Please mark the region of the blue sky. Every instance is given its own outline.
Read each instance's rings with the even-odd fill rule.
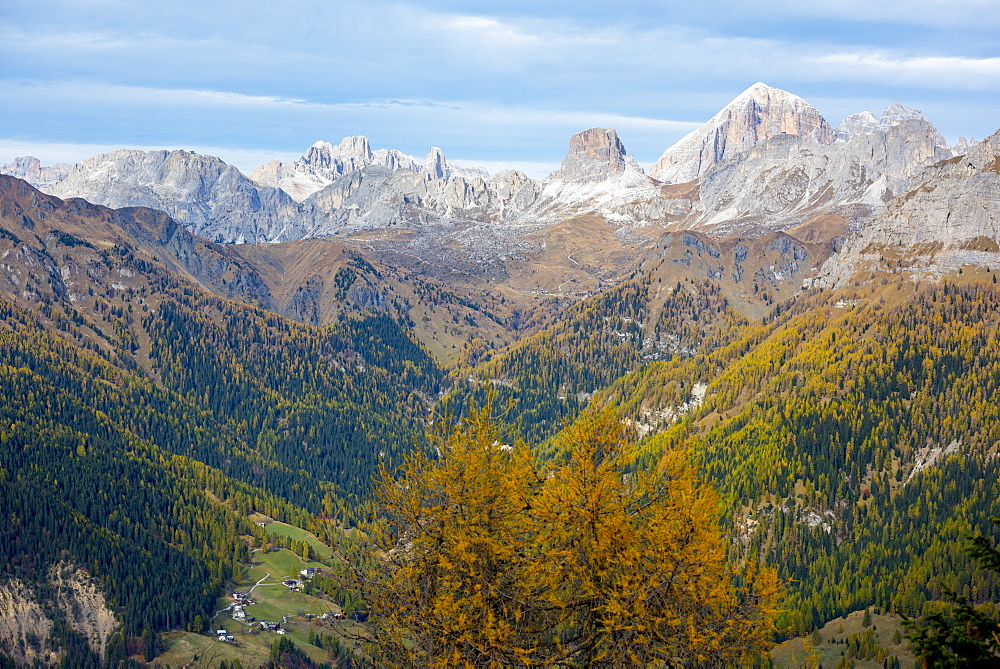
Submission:
[[[612,3],[581,0],[462,2],[445,0],[413,2],[286,0],[173,0],[166,2],[119,0],[10,0],[0,4],[0,164],[20,155],[37,155],[44,163],[73,162],[116,147],[183,148],[216,155],[246,171],[269,158],[296,159],[316,139],[336,142],[347,135],[366,135],[374,148],[395,148],[419,157],[437,145],[451,161],[495,170],[508,165],[542,177],[559,164],[571,135],[592,126],[615,127],[627,149],[645,168],[676,140],[706,120],[756,80],[805,97],[835,126],[847,114],[868,109],[876,114],[896,100],[922,110],[951,142],[961,135],[981,138],[1000,128],[1000,0],[772,0],[766,3],[629,1],[624,9]]]

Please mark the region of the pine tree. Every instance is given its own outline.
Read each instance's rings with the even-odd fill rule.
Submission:
[[[925,667],[938,666],[995,666],[1000,663],[1000,620],[995,619],[990,611],[973,606],[967,598],[959,595],[949,588],[943,587],[943,591],[953,603],[946,609],[928,614],[916,622],[904,617],[903,623],[911,632],[906,635]],[[1000,550],[980,534],[967,539],[966,552],[979,561],[982,568],[1000,573]],[[1000,518],[992,518],[993,522],[1000,524]]]

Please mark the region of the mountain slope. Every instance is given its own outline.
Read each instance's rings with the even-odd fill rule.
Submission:
[[[91,654],[102,657],[125,649],[123,640],[109,637],[115,631],[130,636],[187,626],[200,630],[211,613],[217,593],[237,562],[246,559],[250,545],[243,537],[263,536],[245,515],[249,509],[261,509],[300,523],[308,516],[278,498],[183,455],[172,455],[160,445],[173,446],[171,439],[141,427],[159,424],[185,442],[224,441],[227,436],[180,408],[169,421],[164,414],[163,394],[138,372],[115,365],[113,355],[74,344],[65,334],[46,331],[37,321],[41,314],[0,299],[0,398],[0,463],[0,509],[6,521],[0,529],[0,590],[20,589],[22,602],[39,602],[44,617],[22,631],[36,641],[27,644],[0,632],[0,651],[24,659],[68,652],[68,663],[86,667]],[[69,609],[49,600],[53,595],[53,570],[77,572],[76,578],[94,582],[92,597],[77,600]],[[86,618],[104,616],[107,622],[97,628],[87,625]]]
[[[144,391],[127,402],[96,391],[83,393],[79,397],[170,452],[191,456],[251,483],[260,485],[319,511],[324,496],[357,494],[367,488],[367,473],[377,468],[381,451],[390,461],[407,447],[439,385],[442,371],[392,314],[376,311],[328,329],[302,325],[255,307],[222,299],[199,287],[185,267],[200,268],[227,286],[243,286],[255,302],[271,295],[251,264],[240,256],[191,237],[162,214],[142,209],[110,210],[77,200],[65,202],[39,193],[21,181],[0,177],[0,297],[36,313],[39,323],[74,346],[101,352],[111,363],[142,378]],[[134,413],[135,406],[149,406],[152,412]],[[193,436],[178,431],[187,424]]]
[[[863,227],[858,234],[848,239],[836,262],[830,262],[824,268],[819,282],[823,285],[842,285],[859,273],[874,272],[904,273],[914,277],[936,277],[967,267],[994,267],[1000,264],[1000,223],[997,218],[1000,207],[1000,133],[996,133],[964,154],[938,163],[920,174],[899,197],[893,199],[872,223]]]
[[[733,526],[747,550],[760,553],[792,579],[784,624],[801,634],[816,623],[871,605],[915,616],[926,601],[941,596],[940,583],[962,584],[979,601],[1000,597],[1000,580],[978,574],[960,550],[962,532],[996,533],[988,518],[1000,512],[997,467],[997,408],[992,400],[1000,390],[995,372],[1000,354],[1000,294],[991,281],[915,288],[900,281],[883,288],[871,288],[851,295],[820,293],[794,301],[778,317],[746,329],[739,338],[699,359],[656,362],[621,379],[596,401],[625,407],[633,420],[664,432],[646,448],[694,447],[708,476],[722,492]],[[654,389],[689,388],[704,383],[704,398],[674,421],[684,397]]]

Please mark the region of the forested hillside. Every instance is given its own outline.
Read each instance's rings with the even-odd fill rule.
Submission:
[[[625,374],[653,360],[689,357],[711,351],[734,338],[749,321],[731,308],[715,283],[705,281],[685,283],[664,281],[665,265],[661,261],[654,269],[573,306],[556,323],[500,352],[490,350],[482,354],[483,361],[472,369],[460,368],[454,375],[456,383],[449,399],[458,400],[471,396],[480,405],[491,391],[499,403],[510,402],[512,420],[526,439],[539,442],[555,433],[589,403],[591,396]]]
[[[788,586],[779,621],[783,635],[806,633],[824,621],[867,607],[917,615],[948,586],[976,601],[1000,599],[1000,579],[977,569],[959,550],[963,533],[978,531],[998,539],[988,516],[1000,514],[997,445],[1000,441],[1000,291],[987,271],[924,284],[892,276],[847,288],[803,291],[756,322],[733,309],[733,299],[711,275],[678,280],[676,260],[651,257],[643,271],[571,307],[550,325],[503,349],[496,334],[469,343],[460,364],[448,369],[419,342],[405,313],[352,306],[331,326],[304,325],[258,306],[267,292],[249,260],[224,248],[206,247],[200,264],[177,260],[192,249],[164,215],[140,209],[114,211],[21,188],[0,198],[0,513],[10,521],[0,529],[0,583],[25,582],[54,621],[53,634],[37,640],[37,657],[51,652],[93,663],[101,651],[119,658],[127,638],[181,627],[201,631],[218,594],[263,538],[248,516],[254,511],[304,528],[322,515],[325,535],[373,520],[370,479],[383,464],[389,471],[416,445],[443,397],[453,408],[490,398],[543,460],[553,455],[551,438],[591,405],[610,405],[643,436],[629,466],[644,466],[662,449],[691,449],[703,476],[721,493],[721,514],[735,556],[754,554],[778,569]],[[99,582],[123,634],[102,651],[87,643],[52,603],[52,565],[77,566]],[[399,293],[450,315],[437,328],[462,320],[474,330],[482,307],[426,277]],[[505,319],[483,316],[494,329]]]
[[[389,466],[412,446],[440,386],[442,370],[395,318],[377,312],[325,328],[303,325],[262,310],[212,295],[153,255],[111,217],[127,218],[133,227],[161,221],[154,212],[92,216],[97,209],[85,203],[65,203],[26,192],[33,203],[3,201],[0,251],[4,258],[0,297],[0,479],[0,505],[4,519],[0,576],[23,582],[46,607],[46,576],[58,561],[80,566],[99,583],[126,637],[176,628],[203,629],[215,599],[261,537],[247,516],[255,511],[305,527],[314,513],[349,524],[368,516],[367,487],[380,462]],[[35,629],[37,657],[61,649],[84,663],[91,652],[64,620],[49,641]]]
[[[938,286],[891,285],[887,290],[867,290],[850,300],[824,293],[804,296],[767,321],[749,328],[729,345],[695,358],[657,363],[621,379],[597,401],[625,407],[640,422],[670,407],[645,390],[707,384],[705,400],[679,421],[663,426],[670,444],[694,446],[707,476],[721,490],[735,536],[780,569],[790,583],[784,623],[788,631],[803,633],[824,620],[869,606],[915,615],[947,585],[978,601],[1000,598],[1000,580],[979,571],[959,547],[964,532],[997,535],[988,517],[999,514],[997,394],[1000,390],[1000,293],[992,282],[945,283]]]

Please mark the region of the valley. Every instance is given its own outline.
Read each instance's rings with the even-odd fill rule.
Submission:
[[[684,455],[713,490],[728,563],[773,566],[784,588],[774,620],[773,666],[796,666],[808,656],[832,667],[846,657],[861,666],[915,662],[899,620],[939,610],[949,590],[985,606],[1000,601],[1000,575],[981,569],[961,548],[970,533],[1000,541],[1000,449],[1000,223],[1000,133],[974,145],[948,147],[927,118],[902,104],[832,126],[798,96],[756,83],[644,173],[611,129],[595,128],[574,135],[561,168],[542,181],[508,170],[492,176],[451,166],[438,149],[423,162],[355,137],[314,144],[298,162],[268,162],[248,177],[216,158],[185,152],[122,150],[51,171],[26,157],[0,170],[0,490],[1,604],[32,625],[0,627],[0,653],[14,663],[118,666],[128,658],[161,666],[261,666],[270,659],[292,666],[351,666],[370,657],[357,641],[369,624],[365,600],[343,586],[344,546],[385,529],[372,480],[434,446],[427,434],[443,421],[493,403],[514,444],[523,442],[542,471],[565,457],[565,435],[603,409],[630,430],[623,479]],[[234,591],[254,598],[242,614],[234,619]],[[284,583],[316,568],[299,593]],[[90,593],[77,608],[63,604],[70,591]]]

